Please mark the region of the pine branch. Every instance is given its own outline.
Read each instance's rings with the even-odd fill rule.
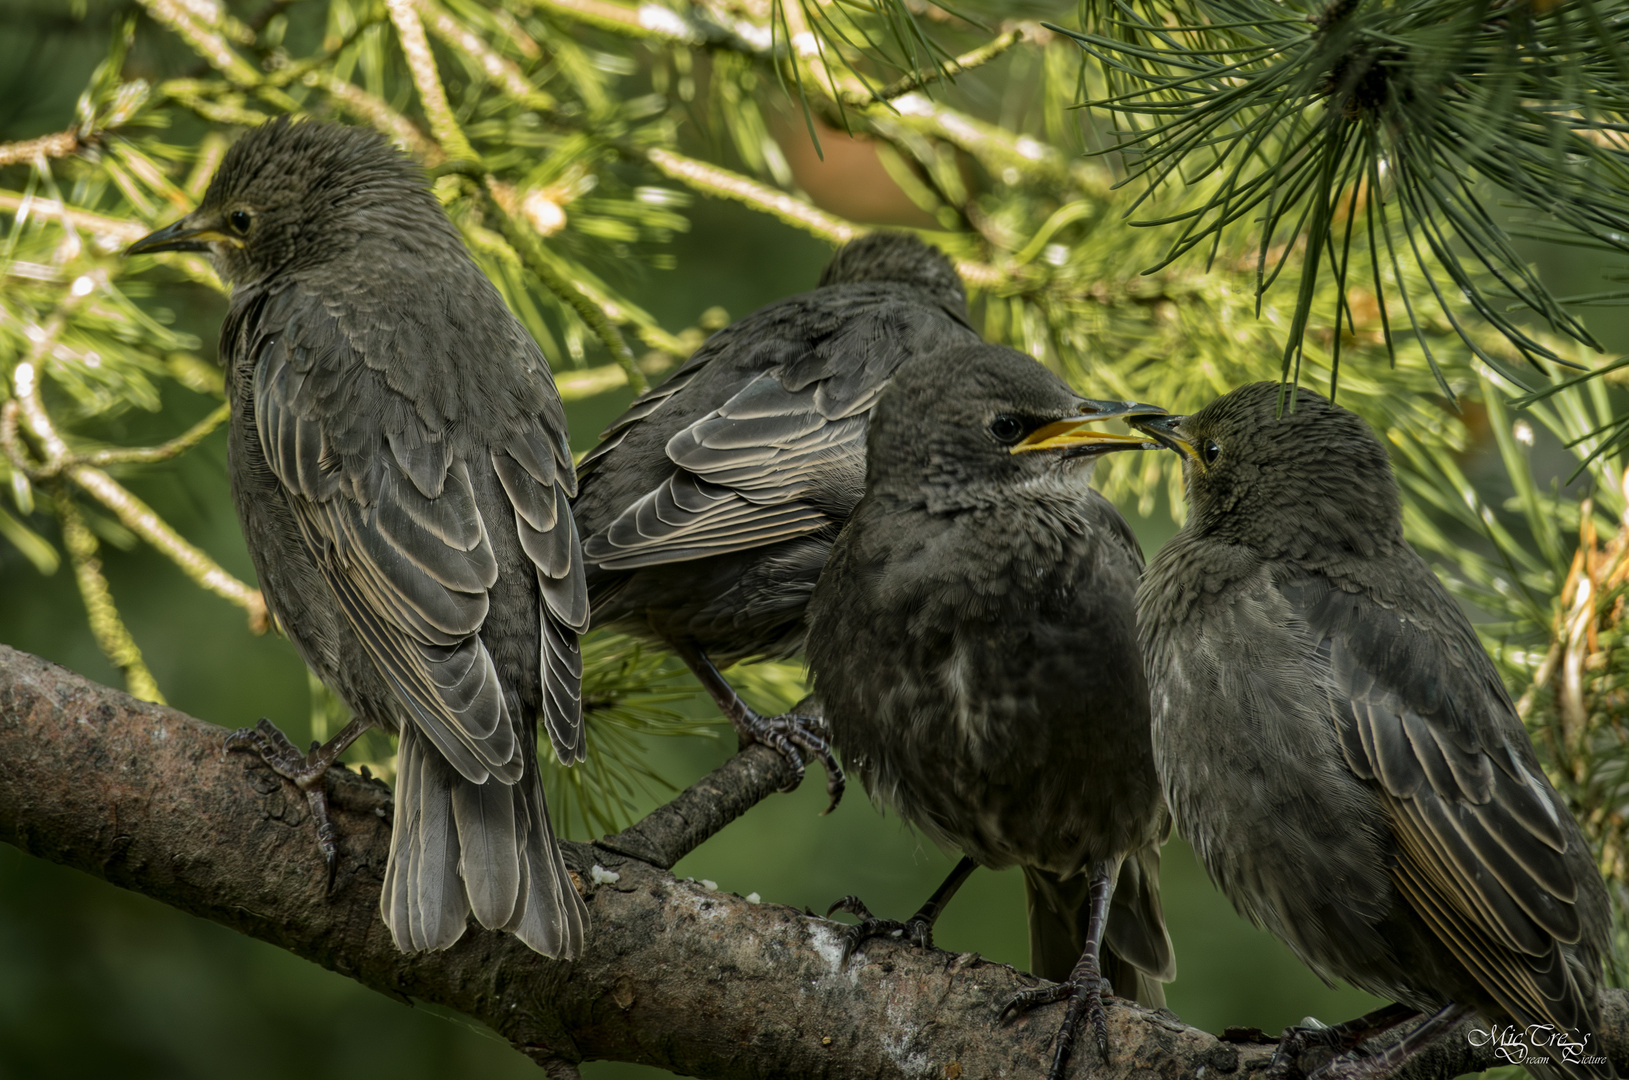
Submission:
[[[1629,155],[1607,134],[1621,131],[1628,103],[1620,62],[1629,37],[1620,20],[1602,22],[1589,2],[1515,9],[1427,0],[1401,5],[1337,2],[1285,6],[1272,0],[1194,0],[1173,16],[1167,6],[1114,0],[1097,6],[1091,31],[1052,28],[1072,37],[1097,65],[1108,91],[1086,102],[1114,118],[1120,138],[1113,146],[1145,193],[1182,187],[1182,209],[1143,218],[1138,224],[1166,229],[1171,239],[1159,266],[1207,248],[1213,256],[1224,234],[1240,232],[1259,239],[1258,298],[1292,257],[1301,261],[1300,287],[1281,359],[1284,378],[1298,371],[1320,275],[1328,265],[1344,290],[1353,255],[1366,257],[1378,292],[1386,269],[1416,329],[1423,318],[1401,283],[1406,262],[1476,358],[1519,387],[1539,387],[1567,357],[1531,332],[1526,321],[1535,316],[1552,330],[1598,350],[1599,344],[1569,306],[1556,298],[1511,241],[1512,232],[1486,207],[1500,193],[1546,221],[1546,238],[1629,255]],[[1476,321],[1498,329],[1523,363],[1511,364],[1478,340]],[[1366,218],[1360,240],[1354,253],[1351,219]],[[1476,323],[1460,319],[1461,297],[1475,313]],[[1590,31],[1573,24],[1582,12]]]
[[[143,502],[84,457],[74,453],[58,433],[39,395],[36,358],[18,365],[13,374],[14,399],[0,406],[0,447],[16,472],[36,480],[64,475],[110,510],[124,525],[170,559],[198,584],[247,610],[251,627],[262,634],[271,625],[262,593],[236,578],[200,549],[188,542]],[[159,461],[171,458],[193,445],[225,418],[218,408],[213,418],[165,446],[94,454],[90,457],[101,461]],[[19,414],[45,453],[38,463],[30,458],[19,439]],[[61,329],[40,331],[41,351]]]

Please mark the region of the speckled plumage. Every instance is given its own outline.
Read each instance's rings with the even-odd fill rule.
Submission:
[[[400,735],[395,828],[380,909],[403,950],[449,947],[462,933],[471,910],[483,925],[512,931],[541,953],[569,958],[579,951],[587,915],[555,847],[536,760],[535,727],[541,718],[562,761],[582,757],[579,634],[589,619],[582,561],[568,503],[575,486],[563,412],[547,362],[471,258],[418,168],[369,130],[279,121],[251,131],[229,150],[200,207],[177,227],[209,252],[234,289],[220,344],[232,412],[229,445],[234,498],[267,605],[309,666],[364,720]]]
[[[1124,993],[1162,1005],[1159,982],[1175,975],[1158,899],[1158,847],[1169,826],[1152,763],[1146,687],[1135,635],[1133,597],[1142,560],[1135,536],[1112,505],[1089,487],[1091,458],[1039,450],[1014,454],[989,431],[994,417],[1010,413],[1032,429],[1079,413],[1083,400],[1028,356],[999,347],[978,344],[908,361],[878,404],[869,438],[866,493],[837,542],[810,604],[809,667],[839,750],[872,795],[938,842],[990,867],[1023,866],[1030,895],[1032,958],[1038,972],[1061,982],[1081,958],[1086,921],[1086,876],[1101,867],[1110,883],[1125,865],[1107,922],[1107,951],[1129,965],[1105,967]]]
[[[1275,420],[1278,386],[1264,382],[1237,390],[1170,428],[1193,452],[1183,454],[1191,513],[1180,534],[1152,560],[1139,594],[1139,621],[1152,691],[1156,758],[1175,821],[1217,884],[1242,913],[1279,936],[1315,971],[1425,1012],[1464,1005],[1494,1020],[1593,1033],[1598,1021],[1597,986],[1608,933],[1608,899],[1583,835],[1543,773],[1499,676],[1459,608],[1403,537],[1399,499],[1384,448],[1360,418],[1303,388],[1293,411]],[[1610,1076],[1610,1066],[1557,1065],[1567,1076]]]

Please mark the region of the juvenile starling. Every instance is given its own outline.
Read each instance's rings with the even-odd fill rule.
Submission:
[[[747,707],[718,670],[742,660],[789,658],[803,649],[807,601],[835,538],[863,491],[865,428],[871,409],[897,368],[909,358],[981,340],[966,322],[966,293],[953,267],[940,252],[907,234],[874,232],[839,249],[815,290],[765,307],[714,335],[666,381],[637,400],[581,464],[574,510],[582,533],[594,623],[653,639],[677,652],[733,724],[742,745],[762,741],[789,758],[800,781],[806,752],[824,762],[833,806],[842,793],[842,777],[818,718],[790,714],[766,719]]]
[[[1086,430],[1087,423],[1149,407],[1082,399],[1029,356],[982,343],[921,355],[903,365],[878,403],[868,437],[865,495],[839,538],[811,600],[807,661],[837,745],[871,796],[964,859],[926,906],[906,924],[875,919],[855,897],[834,904],[862,918],[847,934],[846,950],[870,936],[895,932],[927,948],[938,912],[975,866],[1022,866],[1030,899],[1032,960],[1039,973],[1061,984],[1021,993],[1004,1011],[1068,998],[1049,1076],[1061,1077],[1080,1017],[1089,1017],[1100,1053],[1108,1050],[1101,975],[1108,974],[1152,1008],[1164,1004],[1159,982],[1175,975],[1158,896],[1158,847],[1170,828],[1153,765],[1146,684],[1135,635],[1134,594],[1142,560],[1137,540],[1113,506],[1089,486],[1094,459],[1101,453],[1150,445],[1145,439]]]
[[[1219,888],[1245,916],[1274,933],[1327,982],[1339,979],[1403,1005],[1383,1017],[1391,1027],[1421,1012],[1429,1018],[1386,1052],[1334,1061],[1328,1075],[1378,1076],[1473,1013],[1501,1025],[1549,1025],[1577,1043],[1532,1048],[1526,1064],[1551,1054],[1550,1074],[1612,1077],[1598,1040],[1598,979],[1608,940],[1608,899],[1585,838],[1541,769],[1513,704],[1466,617],[1403,536],[1399,498],[1385,450],[1361,418],[1304,388],[1280,419],[1278,384],[1259,383],[1231,392],[1192,416],[1133,422],[1182,454],[1190,513],[1182,530],[1153,560],[1138,594],[1139,626],[1152,690],[1155,755],[1171,813]],[[1347,1029],[1360,1036],[1383,1024],[1363,1023]]]
[[[539,717],[564,763],[583,757],[578,636],[589,618],[581,552],[567,502],[575,487],[564,414],[545,359],[473,260],[416,166],[367,129],[277,120],[252,131],[230,147],[198,210],[132,246],[131,252],[206,251],[234,289],[220,344],[231,408],[229,455],[234,499],[267,605],[309,666],[350,706],[357,718],[324,747],[303,755],[267,721],[229,737],[229,747],[252,750],[307,793],[333,880],[336,847],[323,793],[323,773],[369,725],[399,734],[396,816],[380,911],[403,951],[448,948],[462,935],[471,910],[483,926],[511,931],[545,956],[574,957],[581,947],[587,914],[557,851],[541,786],[535,739]]]

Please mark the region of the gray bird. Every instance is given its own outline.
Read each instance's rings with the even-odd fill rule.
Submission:
[[[1511,700],[1466,617],[1403,536],[1399,498],[1384,447],[1360,418],[1304,388],[1279,419],[1279,384],[1258,383],[1233,391],[1192,416],[1132,421],[1182,454],[1190,513],[1180,533],[1155,556],[1138,594],[1139,624],[1152,693],[1156,759],[1171,813],[1217,885],[1243,915],[1274,933],[1327,982],[1339,979],[1402,1005],[1345,1028],[1346,1044],[1422,1012],[1430,1017],[1390,1050],[1357,1060],[1338,1058],[1328,1075],[1378,1076],[1473,1013],[1497,1024],[1552,1025],[1582,1045],[1533,1047],[1527,1061],[1552,1054],[1552,1074],[1612,1077],[1598,1041],[1598,982],[1609,933],[1608,897],[1584,836],[1541,769]]]
[[[234,290],[220,345],[231,409],[229,456],[234,499],[267,605],[310,668],[350,706],[357,718],[324,747],[304,755],[267,721],[230,737],[229,747],[252,750],[308,794],[332,881],[336,847],[323,793],[323,773],[369,725],[399,735],[395,822],[381,913],[403,951],[446,948],[460,938],[471,910],[483,926],[511,931],[541,954],[573,958],[580,948],[588,916],[555,846],[537,762],[536,723],[543,720],[560,761],[583,757],[578,636],[589,620],[583,564],[568,502],[575,485],[564,414],[546,360],[470,256],[417,166],[368,130],[277,120],[251,131],[229,149],[198,210],[133,245],[130,252],[206,251]]]
[[[1147,696],[1132,604],[1143,557],[1125,520],[1089,483],[1096,455],[1153,445],[1139,437],[1092,432],[1082,425],[1150,407],[1082,399],[1028,355],[984,343],[920,355],[902,366],[877,404],[868,438],[865,494],[835,546],[809,605],[808,666],[842,756],[872,796],[963,859],[925,907],[905,924],[874,918],[854,896],[833,905],[862,917],[846,935],[845,953],[870,936],[893,933],[930,948],[932,923],[975,866],[1022,866],[1030,903],[1032,962],[1038,973],[1060,984],[1021,993],[1003,1011],[1068,999],[1049,1076],[1061,1077],[1080,1017],[1090,1021],[1100,1053],[1108,1050],[1102,974],[1152,1008],[1164,1005],[1160,983],[1176,973],[1158,895],[1158,847],[1170,829],[1153,764]]]
[[[910,358],[981,340],[966,322],[966,295],[955,269],[940,252],[906,233],[873,233],[839,249],[814,291],[766,306],[716,334],[667,380],[638,399],[579,465],[580,492],[573,506],[583,537],[594,622],[663,643],[683,658],[735,728],[742,745],[762,741],[786,755],[801,780],[805,751],[823,759],[833,807],[842,792],[842,776],[817,717],[762,717],[745,704],[718,670],[742,660],[791,658],[802,650],[807,602],[834,539],[863,492],[866,418],[896,369]]]

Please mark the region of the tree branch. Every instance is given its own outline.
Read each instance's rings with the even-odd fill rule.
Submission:
[[[881,941],[842,966],[837,924],[773,904],[755,904],[684,881],[627,853],[637,851],[668,865],[786,779],[784,764],[760,747],[738,756],[647,820],[598,845],[564,843],[565,856],[588,900],[592,922],[586,952],[573,964],[545,960],[508,936],[473,928],[446,952],[407,956],[396,951],[376,909],[389,842],[390,794],[383,784],[340,769],[329,774],[330,804],[342,833],[339,879],[328,899],[303,798],[254,759],[224,754],[221,728],[97,685],[45,661],[0,645],[0,840],[277,945],[394,997],[422,999],[486,1022],[553,1075],[570,1075],[582,1059],[631,1060],[701,1077],[939,1078],[1044,1075],[1059,1009],[1047,1008],[1006,1024],[995,1019],[1000,1004],[1034,978],[971,954],[929,953]],[[1273,1048],[1248,1032],[1231,1042],[1185,1026],[1173,1016],[1114,1001],[1109,1012],[1112,1061],[1106,1067],[1078,1057],[1075,1072],[1099,1080],[1154,1076],[1246,1076],[1264,1066]],[[1444,1076],[1493,1064],[1463,1040],[1450,1040],[1446,1054],[1410,1076]],[[1608,1050],[1622,1068],[1626,1015],[1621,991],[1608,1000]]]

